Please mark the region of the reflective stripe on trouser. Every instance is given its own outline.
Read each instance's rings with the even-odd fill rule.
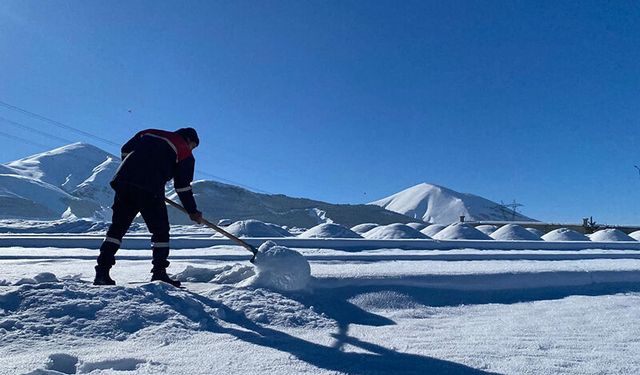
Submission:
[[[100,248],[100,253],[97,260],[97,264],[102,268],[109,268],[115,264],[115,255],[118,250],[120,246],[121,241],[117,239],[111,237],[107,237],[103,242]]]

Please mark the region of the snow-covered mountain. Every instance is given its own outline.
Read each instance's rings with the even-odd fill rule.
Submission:
[[[369,203],[401,214],[428,222],[446,224],[459,221],[459,216],[464,215],[466,220],[473,221],[535,221],[535,220],[514,212],[497,203],[475,195],[459,192],[439,186],[426,183],[422,183],[385,198]]]
[[[114,162],[115,157],[100,149],[91,145],[82,143],[76,143],[8,163],[0,166],[0,218],[53,219],[58,219],[64,216],[91,217],[97,212],[101,212],[101,206],[108,206],[113,196],[104,194],[99,197],[94,191],[102,190],[94,169],[98,165]]]
[[[96,179],[101,170],[105,176],[110,175],[106,180],[110,179],[115,169],[106,166],[119,164],[118,158],[94,146],[84,143],[75,143],[21,159],[5,164],[5,166],[13,170],[19,175],[39,180],[57,187],[67,192],[71,193],[82,185]],[[95,170],[98,166],[102,166],[99,171]]]
[[[199,207],[209,220],[229,219],[236,221],[250,218],[281,225],[302,227],[309,228],[322,223],[339,223],[349,227],[365,222],[374,222],[382,224],[398,223],[408,223],[416,220],[403,215],[375,206],[361,204],[357,205],[335,204],[303,198],[295,198],[280,194],[274,195],[257,193],[235,186],[212,181],[197,181],[192,184],[195,197]],[[187,224],[190,220],[183,214],[171,208],[169,213],[171,222],[177,224]],[[170,192],[169,197],[177,201],[176,192]]]
[[[56,219],[67,217],[110,219],[110,207],[113,201],[113,192],[108,183],[121,163],[118,158],[90,144],[76,143],[0,165],[0,219]],[[255,219],[287,226],[312,227],[320,223],[333,222],[351,226],[365,222],[384,224],[415,221],[408,217],[382,208],[368,205],[339,205],[301,198],[294,198],[283,195],[272,195],[255,193],[239,187],[211,181],[197,181],[192,185],[199,207],[206,217],[213,221],[223,218],[235,220]],[[170,219],[173,224],[190,224],[187,216],[170,208]],[[169,196],[176,200],[175,192],[169,191]]]

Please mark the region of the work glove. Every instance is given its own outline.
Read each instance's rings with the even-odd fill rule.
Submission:
[[[203,216],[202,217],[202,212],[198,211],[189,214],[190,219],[195,222],[199,224],[202,224]]]

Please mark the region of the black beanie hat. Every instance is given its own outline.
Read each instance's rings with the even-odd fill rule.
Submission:
[[[199,139],[196,130],[190,127],[188,128],[181,128],[174,132],[180,135],[188,142],[190,141],[196,143],[196,145],[199,145]]]

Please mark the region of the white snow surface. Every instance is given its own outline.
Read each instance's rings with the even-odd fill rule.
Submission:
[[[589,237],[588,237],[583,234],[567,228],[559,228],[549,232],[541,237],[544,241],[590,241]]]
[[[520,240],[529,241],[541,241],[542,239],[531,232],[527,230],[521,226],[516,224],[508,224],[501,227],[489,235],[495,240],[504,241]]]
[[[596,232],[590,235],[589,236],[589,240],[597,242],[605,242],[626,241],[635,241],[637,240],[622,231],[618,229],[612,228],[608,229],[603,229]]]
[[[297,237],[304,238],[362,238],[362,236],[355,232],[341,225],[333,223],[323,223],[309,229]]]
[[[429,237],[422,233],[406,225],[397,223],[395,224],[390,224],[385,226],[381,226],[374,228],[367,232],[363,234],[364,237],[370,239],[428,239]]]
[[[303,290],[284,291],[269,284],[251,283],[261,265],[230,259],[239,249],[227,247],[172,251],[170,271],[185,282],[182,290],[159,282],[147,283],[151,251],[121,250],[112,274],[119,284],[113,287],[91,286],[96,249],[70,249],[0,248],[0,299],[0,374],[212,374],[216,373],[269,374],[631,374],[640,373],[640,350],[638,321],[640,313],[640,255],[636,250],[532,251],[498,251],[467,249],[440,251],[387,249],[352,253],[328,249],[283,250],[282,255],[274,243],[261,248],[263,255],[280,260],[266,267],[279,272],[292,268],[292,257],[304,257],[311,274]]]
[[[532,221],[532,219],[517,213],[508,213],[496,203],[484,198],[475,195],[457,192],[441,186],[425,183],[421,183],[385,198],[370,203],[426,222],[444,224],[448,224],[458,221],[460,216],[464,215],[467,220],[474,221],[508,220],[515,221]]]
[[[440,240],[492,240],[492,238],[468,224],[458,222],[450,225],[438,232],[433,238]]]

